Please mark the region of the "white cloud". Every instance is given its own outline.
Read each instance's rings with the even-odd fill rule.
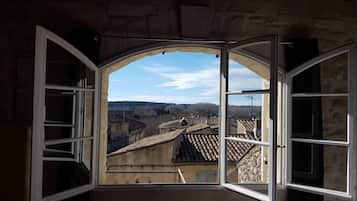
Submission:
[[[121,82],[121,80],[120,79],[116,79],[110,78],[109,82],[111,83],[114,82]]]
[[[208,96],[217,96],[219,89],[219,71],[217,67],[207,68],[200,70],[196,71],[186,72],[179,68],[175,67],[168,67],[157,65],[153,66],[148,66],[144,67],[144,71],[145,70],[156,74],[166,79],[158,86],[166,87],[177,90],[196,89],[200,89],[204,91],[199,95]]]
[[[109,101],[119,100],[124,101],[142,101],[176,103],[183,103],[216,102],[219,95],[219,85],[220,87],[219,78],[220,78],[218,65],[215,63],[207,64],[205,68],[191,70],[188,68],[180,68],[176,66],[166,66],[159,63],[151,63],[151,64],[140,67],[147,72],[152,73],[161,77],[159,87],[163,87],[171,92],[177,90],[182,91],[192,89],[197,90],[197,96],[181,96],[161,95],[166,93],[161,93],[158,95],[154,95],[148,91],[143,93],[145,95],[137,95],[125,98],[121,97],[111,97]],[[255,89],[260,89],[262,86],[262,79],[251,71],[237,63],[230,63],[229,82],[230,90]],[[111,79],[110,82],[119,82],[122,80],[115,79]]]
[[[168,87],[176,90],[197,89],[203,90],[199,95],[204,96],[218,96],[219,92],[219,69],[216,67],[207,68],[200,70],[195,71],[187,72],[182,71],[182,69],[175,67],[170,67],[159,65],[152,66],[148,66],[144,67],[146,71],[157,74],[166,79],[158,86],[164,87]],[[231,65],[229,75],[230,77],[229,82],[230,90],[255,89],[260,89],[262,86],[262,79],[255,74],[249,70],[245,68],[238,65]]]
[[[262,84],[263,79],[248,69],[243,67],[232,67],[230,68],[229,77],[229,89],[233,91],[236,90],[240,90],[257,89],[261,89],[262,87],[263,82]]]

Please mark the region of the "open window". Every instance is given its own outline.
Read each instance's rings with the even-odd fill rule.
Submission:
[[[32,151],[32,161],[31,200],[49,200],[51,201],[64,199],[89,190],[94,188],[96,159],[96,148],[97,144],[96,139],[97,128],[98,72],[97,67],[83,54],[67,42],[58,36],[43,28],[38,26],[36,32],[35,74],[34,93],[34,105]]]
[[[221,135],[220,148],[220,183],[225,187],[260,200],[275,200],[276,196],[277,152],[277,120],[278,52],[278,40],[277,36],[271,36],[229,45],[222,50],[221,63],[221,93],[220,98],[221,120],[220,131]],[[230,157],[233,147],[231,146],[232,142],[239,142],[253,150],[252,154],[257,156],[247,163],[246,168],[244,164],[231,164]],[[243,107],[249,103],[254,104],[259,113],[253,113],[248,118],[233,113],[236,107]],[[235,56],[244,56],[259,62],[263,65],[256,66],[252,65],[248,62],[243,62],[238,66],[232,65],[231,59]],[[250,134],[242,134],[240,125],[249,120],[254,120],[257,129],[253,130]],[[244,178],[244,172],[256,171],[260,171],[259,177],[250,177]],[[261,82],[255,83],[248,83],[244,77],[258,77]],[[235,169],[238,169],[238,175],[233,175]],[[257,164],[253,167],[251,164]]]
[[[215,46],[214,57],[220,57],[220,117],[215,119],[219,124],[209,136],[219,140],[219,185],[259,200],[270,201],[277,201],[276,190],[279,183],[285,184],[288,189],[303,194],[302,192],[323,196],[321,200],[327,201],[331,196],[340,199],[355,199],[356,161],[356,120],[357,52],[356,47],[352,45],[342,47],[308,61],[286,74],[286,82],[281,77],[278,68],[278,53],[279,41],[277,36],[269,36],[236,43],[228,43],[223,46]],[[33,126],[31,200],[36,201],[45,200],[52,201],[65,199],[92,189],[98,184],[97,180],[98,152],[98,103],[99,75],[98,68],[83,54],[67,42],[44,28],[36,27],[36,38],[34,106]],[[214,180],[217,175],[216,169],[206,169],[194,175],[198,183],[207,183]],[[185,183],[181,169],[177,169],[178,183]],[[160,131],[166,133],[167,127],[162,126]],[[284,159],[286,163],[284,167],[279,165]],[[284,84],[286,91],[280,90]],[[284,109],[284,115],[280,115]]]
[[[349,199],[354,198],[355,194],[355,169],[356,157],[355,153],[356,113],[356,76],[357,72],[356,59],[356,47],[352,45],[348,45],[329,52],[313,59],[299,66],[287,74],[287,131],[288,135],[287,140],[287,181],[286,186],[295,191],[310,193],[322,196],[320,200],[326,200],[326,197],[334,197],[338,199]]]

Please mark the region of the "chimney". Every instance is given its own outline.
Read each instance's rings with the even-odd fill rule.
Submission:
[[[255,138],[260,139],[261,137],[261,120],[255,119],[254,122],[254,128],[253,130]]]
[[[246,134],[246,129],[244,125],[243,124],[243,120],[237,120],[237,134]]]

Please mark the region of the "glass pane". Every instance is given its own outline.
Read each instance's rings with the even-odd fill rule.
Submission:
[[[347,141],[347,97],[293,97],[292,108],[292,137],[301,138],[315,139],[328,140],[336,140]]]
[[[253,45],[252,46],[241,48],[236,48],[230,51],[229,55],[228,80],[229,80],[228,87],[228,91],[252,90],[263,89],[269,89],[270,66],[270,43],[265,44]]]
[[[292,92],[295,93],[320,93],[318,92],[325,93],[330,93],[347,92],[347,83],[348,61],[348,55],[347,53],[332,58],[320,63],[297,75],[293,79],[293,87]]]
[[[95,80],[95,72],[91,70],[79,60],[74,56],[56,44],[49,40],[47,40],[47,51],[46,74],[46,84],[78,87],[89,88],[94,88]]]
[[[43,161],[43,196],[47,196],[61,192],[70,189],[91,183],[92,177],[92,141],[86,141],[80,143],[81,154],[77,157],[75,161]]]
[[[257,191],[261,193],[268,194],[268,188],[269,168],[268,164],[269,148],[258,145],[227,140],[226,143],[226,182],[229,183],[239,185],[246,188]]]
[[[45,140],[54,139],[58,139],[71,137],[75,137],[92,136],[93,134],[94,101],[94,92],[75,91],[75,92],[70,91],[66,91],[47,89],[46,92],[46,113],[45,136]]]
[[[298,142],[292,142],[292,153],[293,157],[292,164],[292,181],[293,183],[336,190],[346,192],[347,176],[347,148],[338,146],[302,143]]]
[[[257,95],[228,95],[227,120],[227,136],[232,137],[237,137],[267,142],[269,138],[269,99],[269,94]]]
[[[74,128],[70,127],[53,127],[45,126],[45,140],[51,140],[67,138],[73,138],[74,130]]]
[[[46,122],[49,123],[54,124],[52,123],[59,124],[72,124],[72,121],[74,121],[74,113],[75,103],[76,93],[71,91],[64,91],[48,89],[46,91],[45,103],[46,107]]]

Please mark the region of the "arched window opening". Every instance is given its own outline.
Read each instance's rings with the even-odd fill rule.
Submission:
[[[107,136],[105,163],[105,167],[100,176],[100,183],[105,185],[130,184],[218,184],[219,136],[220,119],[219,115],[220,89],[220,51],[207,48],[191,48],[162,49],[153,53],[148,50],[147,55],[133,61],[131,58],[107,72],[103,72],[103,80],[107,80],[108,87],[102,87],[107,103],[107,118],[106,129],[101,129]],[[264,116],[269,117],[268,110],[263,108],[268,106],[266,95],[252,94],[230,99],[229,126],[229,135],[249,139],[261,139],[264,132],[261,127]],[[229,180],[237,184],[266,184],[268,179],[264,171],[263,150],[255,145],[237,141],[229,143],[229,159],[227,169]],[[264,89],[269,86],[269,69],[263,62],[259,62],[243,54],[238,54],[232,51],[230,55],[229,67],[230,85],[231,91]]]

